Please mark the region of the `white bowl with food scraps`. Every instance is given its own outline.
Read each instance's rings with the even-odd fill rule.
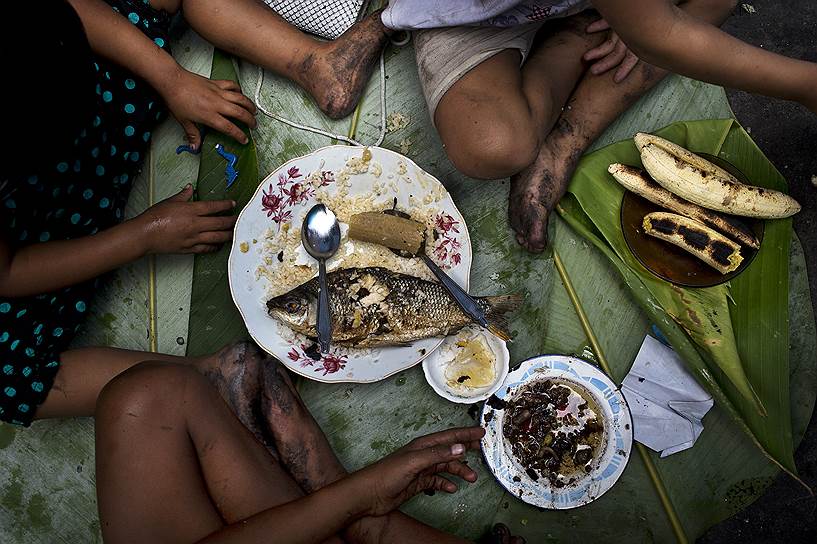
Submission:
[[[562,355],[540,355],[522,362],[506,378],[495,394],[484,404],[481,422],[486,431],[481,441],[485,462],[500,484],[512,495],[527,503],[546,509],[571,509],[590,503],[612,488],[624,471],[631,456],[633,435],[631,414],[621,390],[599,368],[578,358]]]
[[[448,336],[438,349],[423,361],[423,370],[427,381],[439,396],[456,403],[473,403],[486,400],[500,387],[508,373],[510,356],[505,342],[487,331],[476,326],[463,328],[457,335]]]

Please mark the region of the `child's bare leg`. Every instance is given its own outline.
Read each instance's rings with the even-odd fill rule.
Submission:
[[[662,70],[641,62],[623,83],[613,83],[613,71],[601,76],[587,75],[580,83],[554,127],[541,147],[535,161],[520,173],[511,177],[511,187],[508,210],[510,223],[516,234],[517,242],[531,252],[542,252],[547,244],[547,222],[549,214],[564,194],[577,162],[586,149],[603,131],[612,122],[644,93],[660,81],[667,73]]]
[[[498,179],[515,174],[533,162],[546,134],[550,131],[567,99],[586,69],[580,58],[584,52],[601,43],[603,36],[585,33],[585,27],[595,19],[586,13],[547,25],[540,30],[533,50],[522,69],[518,50],[507,49],[491,57],[468,72],[444,94],[434,114],[434,119],[449,158],[460,171],[469,176],[480,179]]]
[[[119,374],[139,363],[148,360],[192,366],[205,376],[216,388],[243,424],[254,433],[257,439],[270,448],[270,453],[274,453],[266,428],[258,425],[260,410],[260,365],[265,358],[252,342],[243,342],[224,348],[210,357],[190,358],[112,348],[95,347],[70,350],[61,354],[61,365],[49,394],[35,414],[38,419],[61,417],[92,416],[99,394],[103,387]]]
[[[303,496],[298,486],[232,414],[217,392],[201,375],[189,366],[145,362],[125,372],[108,384],[100,395],[96,413],[97,490],[102,529],[106,542],[194,542],[229,524],[245,519],[261,511]]]
[[[345,476],[347,472],[334,453],[322,431],[302,401],[283,365],[271,358],[263,365],[264,399],[262,405],[281,462],[306,493],[311,493]],[[387,516],[362,518],[343,533],[345,541],[369,544],[402,543],[408,544],[433,542],[443,544],[461,544],[466,541],[439,531],[395,510]]]
[[[120,373],[137,364],[148,359],[158,361],[178,363],[185,362],[185,358],[159,354],[104,347],[90,347],[66,351],[60,355],[61,364],[51,389],[45,401],[37,410],[36,419],[72,417],[85,417],[93,415],[99,393],[108,382]]]
[[[387,39],[387,30],[382,24],[379,11],[362,20],[337,39],[330,42],[319,41],[299,31],[261,2],[254,0],[153,0],[152,5],[174,12],[181,8],[185,18],[193,28],[207,40],[221,48],[291,79],[311,94],[320,108],[331,118],[343,118],[354,109],[377,62],[378,56]]]
[[[611,123],[643,94],[663,79],[668,72],[641,62],[622,83],[613,82],[613,71],[601,76],[585,75],[576,88],[556,123],[555,127],[547,136],[534,162],[518,174],[511,177],[511,191],[509,203],[509,219],[518,243],[530,251],[541,252],[547,245],[547,217],[565,192],[578,160],[587,148]],[[695,16],[714,24],[721,24],[732,11],[734,4],[731,0],[692,0],[681,5],[682,9]]]

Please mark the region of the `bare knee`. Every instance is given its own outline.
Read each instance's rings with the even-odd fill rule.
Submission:
[[[187,365],[156,362],[144,362],[136,365],[118,375],[103,388],[98,397],[95,414],[97,419],[119,419],[125,417],[150,418],[173,410],[173,405],[178,403],[190,389],[191,383],[194,387],[200,386],[204,379],[196,370]]]
[[[517,123],[507,119],[501,119],[490,123],[483,123],[484,129],[460,132],[457,138],[444,139],[445,148],[450,159],[460,172],[470,177],[481,179],[498,179],[508,177],[519,172],[528,166],[535,160],[539,146],[539,138],[529,120]]]

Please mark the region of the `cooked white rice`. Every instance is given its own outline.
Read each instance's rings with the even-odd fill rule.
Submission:
[[[315,187],[315,200],[323,203],[335,213],[342,226],[341,245],[336,255],[327,262],[327,269],[379,266],[397,272],[431,280],[435,279],[422,260],[402,258],[383,246],[348,239],[346,226],[353,215],[368,211],[380,211],[391,207],[393,197],[400,188],[417,182],[424,193],[422,199],[410,196],[408,209],[402,209],[415,220],[427,225],[427,240],[433,240],[434,218],[441,212],[437,203],[446,196],[446,191],[439,183],[435,183],[418,168],[409,174],[406,163],[400,160],[396,172],[384,172],[382,166],[372,159],[371,152],[366,148],[360,157],[350,158],[341,170],[334,172],[336,183],[327,187],[321,187],[321,168],[305,177]],[[265,281],[265,300],[288,292],[317,275],[317,263],[307,255],[301,244],[299,224],[284,223],[281,227],[271,227],[259,238],[261,262],[256,271],[256,278]],[[365,175],[374,188],[368,195],[350,195],[349,190],[353,181],[360,182]]]

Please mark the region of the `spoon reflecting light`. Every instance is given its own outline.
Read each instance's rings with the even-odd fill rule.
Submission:
[[[319,267],[319,279],[320,291],[318,301],[317,330],[319,347],[322,353],[328,353],[331,345],[332,328],[326,274],[326,260],[332,257],[338,250],[341,238],[340,227],[335,214],[323,204],[316,204],[307,213],[302,224],[301,237],[303,246],[310,255],[318,261]]]

